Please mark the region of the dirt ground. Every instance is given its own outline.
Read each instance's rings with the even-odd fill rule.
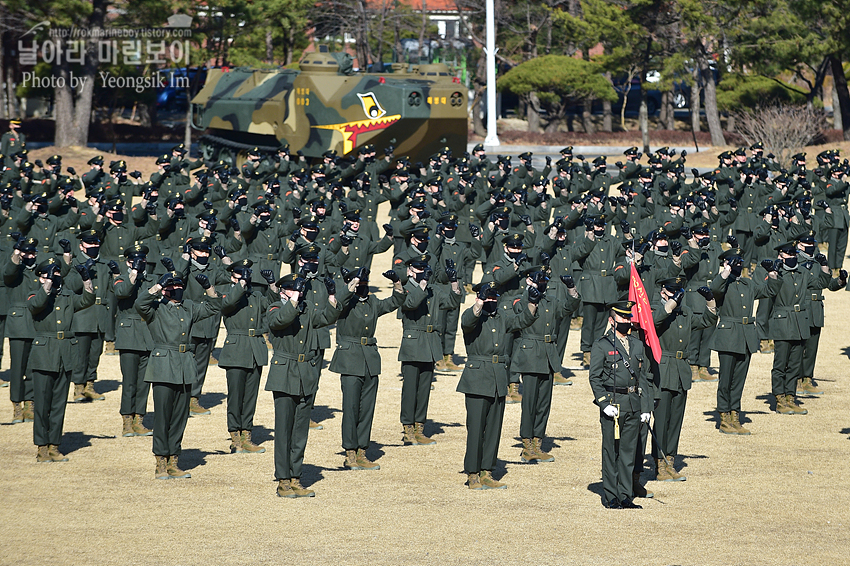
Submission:
[[[437,445],[404,447],[401,442],[399,364],[396,360],[400,323],[393,314],[383,317],[377,337],[384,364],[369,456],[381,465],[380,471],[343,471],[339,376],[324,369],[313,416],[325,429],[309,433],[303,483],[316,490],[316,498],[291,500],[276,498],[273,477],[273,407],[271,394],[261,390],[253,439],[268,449],[261,455],[230,455],[226,422],[226,383],[223,369],[210,367],[201,401],[213,414],[188,420],[180,464],[192,473],[192,479],[155,481],[150,437],[121,438],[119,356],[102,356],[96,389],[106,394],[106,401],[68,405],[62,449],[69,455],[69,463],[36,464],[30,423],[12,425],[8,388],[0,389],[0,525],[0,565],[37,564],[193,565],[198,564],[523,564],[848,564],[850,479],[847,473],[850,426],[846,403],[850,390],[844,369],[850,355],[840,321],[850,313],[850,293],[826,293],[827,326],[822,336],[816,377],[826,394],[801,399],[808,416],[788,416],[772,413],[769,399],[771,355],[754,354],[744,395],[744,424],[754,432],[747,438],[719,434],[714,384],[698,383],[691,390],[677,464],[688,481],[659,483],[648,469],[642,476],[655,499],[639,500],[644,510],[606,510],[601,506],[600,430],[586,371],[574,370],[573,386],[556,387],[545,449],[555,455],[555,463],[530,465],[520,463],[519,405],[506,406],[497,475],[509,486],[507,490],[471,492],[464,486],[463,459],[466,438],[464,396],[454,391],[460,374],[440,373],[432,393],[426,433],[433,436]],[[578,366],[579,332],[570,333],[565,366]],[[373,269],[376,274],[390,267],[390,253],[377,257]],[[389,288],[379,276],[380,296],[388,296]],[[455,352],[464,355],[460,338]]]

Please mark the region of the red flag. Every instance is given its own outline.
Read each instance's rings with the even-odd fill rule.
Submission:
[[[651,349],[656,362],[660,362],[662,350],[655,330],[652,313],[650,306],[648,297],[641,279],[633,263],[630,274],[629,299],[635,303],[632,310],[633,320],[637,320],[639,326],[644,332],[645,340]]]

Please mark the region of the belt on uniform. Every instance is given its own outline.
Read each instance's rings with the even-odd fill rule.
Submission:
[[[253,337],[258,336],[262,336],[262,331],[256,331],[258,329],[250,328],[248,329],[236,329],[227,331],[229,335],[239,335]]]
[[[363,345],[363,346],[370,345],[376,345],[377,341],[375,337],[350,337],[337,335],[337,342],[345,342]]]
[[[751,207],[747,207],[747,213],[751,213],[753,212],[753,208]]]
[[[35,337],[50,338],[54,338],[60,340],[69,339],[74,337],[74,333],[70,332],[62,331],[58,331],[53,333],[47,332],[39,332],[35,333]]]
[[[812,294],[811,296],[811,300],[814,301],[820,301],[824,299],[820,296],[821,295],[816,294]]]
[[[604,386],[604,389],[609,392],[620,394],[628,394],[637,392],[637,386],[621,387]]]
[[[275,254],[267,254],[267,260],[271,260],[270,261],[275,259]]]
[[[738,323],[746,325],[755,323],[755,319],[752,317],[720,317],[720,322],[729,323]]]
[[[801,312],[803,309],[800,304],[793,304],[795,305],[790,305],[786,306],[776,307],[776,310],[780,311],[791,312]]]
[[[439,330],[434,327],[434,325],[418,326],[410,326],[405,328],[405,330],[418,330],[429,333],[435,332],[439,333]]]
[[[668,357],[678,359],[687,359],[687,353],[682,351],[678,351],[672,352],[662,351],[662,357]]]
[[[95,304],[97,305],[99,305],[103,304],[102,299],[101,297],[95,297]]]
[[[546,343],[551,343],[557,341],[557,335],[553,334],[540,335],[536,334],[523,334],[522,338],[542,341]]]
[[[301,363],[311,361],[313,360],[315,356],[312,356],[308,358],[306,354],[291,354],[283,352],[279,353],[275,352],[274,357],[278,357],[294,361]]]
[[[493,356],[483,356],[471,355],[467,357],[467,361],[479,361],[496,364],[499,363],[505,364],[509,361],[507,356],[491,355]]]
[[[600,275],[598,276],[604,277],[608,276],[608,270],[604,270],[592,271],[588,270],[587,273],[595,275]]]
[[[191,349],[189,344],[157,344],[154,349],[164,349],[173,351],[177,351],[179,353],[191,353]]]

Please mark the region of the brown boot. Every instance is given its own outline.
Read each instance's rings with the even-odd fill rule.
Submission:
[[[191,478],[191,474],[179,468],[178,463],[178,455],[172,455],[168,456],[167,465],[166,467],[169,478],[174,479]]]
[[[415,437],[414,425],[403,425],[403,444],[408,445],[412,445],[417,444]]]
[[[290,486],[296,497],[314,497],[316,493],[312,490],[304,488],[300,483],[300,478],[292,478],[290,481]]]
[[[24,422],[34,422],[34,401],[23,401],[23,407],[22,414]]]
[[[483,471],[483,469],[480,473],[480,479],[482,486],[486,489],[505,489],[508,487],[506,485],[493,479],[490,471]]]
[[[774,352],[774,348],[771,340],[761,340],[760,343],[759,352],[763,354],[770,354]]]
[[[356,452],[356,462],[362,469],[367,470],[380,470],[380,465],[371,461],[367,458],[365,453],[365,449],[359,448]]]
[[[793,410],[787,406],[787,401],[785,395],[775,395],[776,403],[776,412],[780,414],[794,414]]]
[[[737,435],[749,435],[752,433],[750,431],[741,425],[739,411],[732,411],[730,415],[730,419],[731,423],[735,430]]]
[[[656,466],[656,481],[674,481],[668,470],[667,463],[665,459],[659,458],[655,458]]]
[[[654,493],[647,490],[640,482],[640,472],[633,472],[633,479],[632,484],[634,497],[645,498],[654,498]]]
[[[15,424],[24,422],[23,413],[23,403],[17,403],[13,402],[13,418],[12,423]]]
[[[211,414],[211,411],[201,406],[197,397],[190,397],[190,406],[189,408],[190,416],[194,416],[207,415]]]
[[[115,347],[114,341],[110,341],[112,342],[104,342],[104,355],[118,355],[118,353]]]
[[[287,498],[296,498],[297,496],[292,489],[290,480],[286,479],[280,479],[276,493],[278,497]]]
[[[51,463],[52,461],[49,456],[47,444],[42,446],[38,446],[37,451],[37,460],[36,458],[37,463]]]
[[[90,400],[95,401],[105,400],[105,396],[95,391],[93,385],[94,381],[88,381],[85,385],[83,391],[83,395]]]
[[[212,352],[211,352],[209,357],[208,364],[209,365],[211,366],[218,365],[219,361],[218,360]]]
[[[528,463],[537,463],[539,460],[539,456],[536,454],[532,440],[533,439],[527,438],[523,438],[522,441],[523,449],[521,453],[521,461]]]
[[[699,366],[695,365],[690,365],[690,367],[692,374],[692,382],[695,383],[702,381],[702,379],[699,373]]]
[[[519,392],[519,383],[509,383],[508,388],[508,393],[506,397],[505,404],[517,404],[522,402],[522,396]]]
[[[424,423],[414,423],[414,435],[416,444],[421,445],[433,445],[437,442],[424,434]]]
[[[685,481],[686,477],[681,475],[675,470],[674,465],[674,460],[673,456],[666,456],[667,464],[667,470],[668,474],[672,477],[673,481]]]
[[[72,399],[72,403],[78,403],[86,401],[86,397],[83,392],[84,390],[85,384],[74,384],[74,391]]]
[[[135,434],[135,436],[153,436],[153,431],[146,428],[143,424],[143,414],[134,414],[133,417],[132,427]]]
[[[795,397],[790,394],[785,395],[786,401],[786,406],[789,411],[791,411],[787,414],[803,415],[807,415],[808,411],[800,406],[796,401]]]
[[[263,453],[267,450],[263,447],[259,446],[252,442],[251,437],[251,431],[243,430],[241,433],[242,448],[242,452],[247,453]]]
[[[449,354],[444,357],[444,360],[447,371],[454,372],[462,372],[463,368],[455,364],[453,360],[453,355]]]
[[[324,426],[316,422],[311,419],[309,423],[309,429],[312,430],[323,430]]]
[[[122,437],[134,437],[135,435],[132,425],[133,423],[133,415],[122,415]]]
[[[69,460],[66,456],[59,451],[57,445],[48,445],[48,454],[52,462],[68,462]]]
[[[822,395],[823,391],[818,389],[814,384],[812,377],[804,377],[798,380],[796,395]]]
[[[726,434],[738,434],[731,420],[731,413],[727,412],[722,412],[724,413],[720,413],[721,423],[720,421],[719,432]]]
[[[434,369],[437,371],[448,371],[446,366],[445,359],[445,355],[444,357],[436,362],[435,365]]]
[[[590,365],[590,352],[584,352],[583,355],[582,362],[582,366],[587,367],[591,366]]]
[[[470,490],[481,490],[485,489],[481,482],[480,477],[478,473],[469,473],[468,478],[467,485]]]
[[[161,480],[165,480],[170,479],[167,469],[167,462],[165,456],[155,456],[156,462],[155,475],[155,479]]]
[[[234,431],[229,431],[230,436],[231,440],[230,449],[231,454],[236,453],[242,453],[242,442],[241,431],[238,430]]]
[[[350,470],[363,470],[364,468],[360,466],[357,460],[357,450],[345,450],[346,456],[343,467]]]
[[[553,382],[554,385],[571,385],[574,383],[564,375],[563,371],[555,374],[554,373]]]
[[[698,371],[701,381],[706,382],[715,382],[719,381],[719,377],[715,377],[711,376],[709,372],[707,367],[699,367],[699,371]]]
[[[540,462],[545,463],[554,462],[555,458],[549,453],[544,452],[542,449],[542,438],[533,438],[532,441],[535,453],[538,457]]]

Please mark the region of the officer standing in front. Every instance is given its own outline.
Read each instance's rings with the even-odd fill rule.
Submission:
[[[610,305],[609,322],[611,327],[605,335],[594,342],[591,350],[589,380],[594,396],[594,403],[600,407],[600,421],[602,432],[602,466],[603,506],[613,509],[641,508],[632,501],[633,494],[632,479],[639,427],[650,420],[653,404],[652,385],[650,379],[650,363],[641,341],[630,334],[633,301],[623,301]]]

